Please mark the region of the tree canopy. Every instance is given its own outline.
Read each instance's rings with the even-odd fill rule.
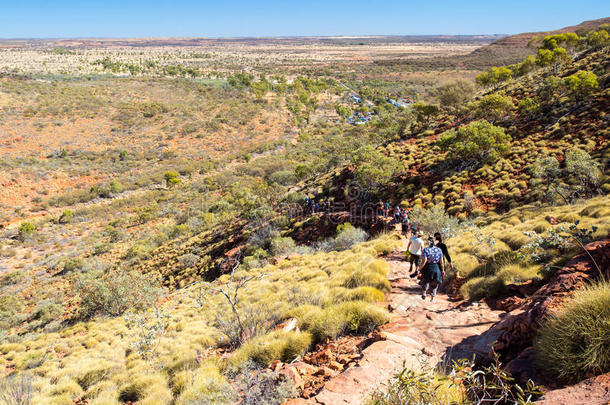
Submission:
[[[462,127],[457,130],[450,130],[442,134],[438,142],[442,150],[449,152],[448,156],[453,159],[464,161],[466,164],[481,163],[491,163],[496,161],[500,157],[507,154],[510,150],[511,137],[501,127],[497,127],[485,120],[479,120]]]

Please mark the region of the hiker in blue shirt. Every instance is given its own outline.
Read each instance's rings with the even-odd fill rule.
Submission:
[[[432,235],[428,240],[428,247],[424,248],[422,255],[422,259],[420,264],[419,271],[421,275],[422,299],[426,298],[428,290],[430,289],[431,297],[431,301],[433,301],[436,295],[438,287],[442,282],[442,279],[444,275],[443,254],[442,250],[439,247],[435,246],[435,240]]]

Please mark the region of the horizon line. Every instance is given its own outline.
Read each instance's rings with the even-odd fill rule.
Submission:
[[[297,39],[301,38],[305,39],[328,38],[390,38],[394,37],[398,38],[413,37],[504,37],[518,34],[495,33],[491,34],[482,33],[480,34],[359,34],[303,35],[273,35],[251,36],[136,36],[132,37],[124,36],[94,36],[60,37],[0,37],[0,41],[16,41],[39,40],[138,40],[157,40],[178,39],[182,40],[203,39],[227,40],[244,39]]]

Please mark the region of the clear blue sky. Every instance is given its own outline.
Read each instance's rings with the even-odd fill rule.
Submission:
[[[610,16],[610,0],[589,1],[535,0],[472,1],[428,0],[391,0],[385,1],[365,0],[224,0],[174,0],[104,0],[1,0],[0,5],[0,38],[111,37],[190,36],[224,37],[231,36],[331,35],[378,34],[490,34],[548,30],[579,23],[584,20]]]

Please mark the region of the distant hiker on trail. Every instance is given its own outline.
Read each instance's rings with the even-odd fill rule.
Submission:
[[[434,237],[436,241],[436,246],[441,249],[441,250],[443,254],[443,258],[444,262],[448,263],[449,268],[453,271],[453,266],[450,255],[449,254],[447,246],[442,241],[442,236],[439,231],[434,234]],[[447,268],[447,264],[443,263],[443,268]]]
[[[409,228],[409,218],[408,213],[405,208],[404,210],[403,208],[401,215],[401,230],[404,236],[405,235],[406,236],[408,232]]]
[[[315,201],[312,199],[308,199],[308,213],[311,214],[315,212]]]
[[[397,204],[394,209],[394,219],[395,223],[400,223],[401,221],[401,210],[399,206]]]
[[[391,206],[389,202],[386,202],[384,205],[384,217],[389,217],[390,213]]]
[[[430,288],[431,297],[431,301],[433,301],[439,285],[442,283],[442,279],[444,275],[443,259],[443,253],[439,247],[435,246],[435,239],[431,235],[428,241],[428,247],[423,249],[422,260],[419,269],[421,275],[422,299],[425,299],[428,291]]]
[[[379,200],[378,207],[378,216],[383,216],[384,214],[384,204],[382,200]]]
[[[409,261],[409,271],[414,273],[410,273],[410,277],[414,277],[417,275],[418,267],[424,244],[420,233],[414,233],[409,241],[407,248],[410,254]],[[414,272],[413,267],[415,267]]]

